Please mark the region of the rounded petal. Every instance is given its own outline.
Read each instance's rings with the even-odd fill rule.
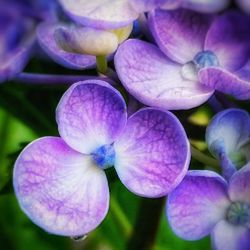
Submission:
[[[227,8],[231,0],[202,0],[204,1],[198,0],[183,0],[182,3],[182,7],[194,10],[199,12],[208,13],[213,13],[221,11]]]
[[[211,16],[203,15],[188,10],[182,9],[178,9],[180,10],[172,11],[156,10],[150,15],[149,22],[150,28],[157,43],[161,50],[171,59],[179,63],[183,64],[193,60],[197,53],[203,51],[205,38],[208,29],[211,22]]]
[[[212,89],[217,90],[226,94],[229,94],[240,100],[246,100],[250,99],[250,77],[249,73],[244,70],[246,69],[243,69],[239,71],[234,73],[230,73],[230,72],[221,68],[211,67],[210,68],[206,68],[199,71],[198,76],[199,74],[199,79],[201,83],[209,88],[214,88]]]
[[[147,105],[171,110],[182,109],[189,109],[200,105],[209,99],[209,97],[213,94],[213,90],[203,86],[196,81],[187,80],[182,77],[182,69],[181,65],[175,63],[170,60],[155,46],[139,40],[132,39],[126,41],[119,47],[115,57],[115,64],[117,73],[122,83],[129,93],[141,102]]]
[[[211,236],[213,248],[217,250],[249,250],[250,244],[250,230],[244,227],[236,226],[233,225],[223,220],[216,225]]]
[[[112,143],[123,130],[127,119],[126,106],[125,102],[120,93],[106,82],[99,80],[86,80],[75,84],[68,89],[61,99],[57,107],[56,116],[59,132],[64,141],[74,149],[82,153],[88,154],[91,153],[99,147],[108,144]]]
[[[194,170],[189,172],[179,186],[172,192],[170,194],[168,198],[167,210],[166,211],[170,225],[175,233],[182,238],[188,240],[197,240],[211,233],[213,227],[224,217],[227,208],[230,203],[227,196],[227,185],[225,180],[215,172],[203,170]]]
[[[61,138],[55,137],[45,137],[37,140],[27,146],[22,152],[15,163],[13,179],[16,196],[22,209],[33,222],[50,233],[67,236],[77,236],[86,234],[97,227],[105,217],[108,210],[109,200],[109,192],[107,180],[104,172],[92,164],[91,159],[71,149]]]
[[[103,29],[119,28],[120,27],[125,26],[131,23],[138,18],[138,14],[129,4],[127,0],[105,0],[107,1],[99,0],[91,0],[93,1],[85,0],[78,0],[77,2],[70,0],[59,0],[63,7],[66,12],[72,19],[86,26],[91,27]]]
[[[241,202],[250,204],[250,163],[249,163],[246,165],[238,171],[233,175],[229,182],[229,195],[231,200],[235,202],[239,201]]]
[[[115,167],[119,177],[124,185],[132,192],[140,196],[147,197],[159,197],[164,196],[176,187],[180,183],[187,171],[190,160],[190,148],[188,139],[182,126],[176,117],[172,113],[150,108],[145,108],[137,112],[129,118],[125,130],[114,144],[116,155]]]
[[[250,134],[250,119],[249,114],[245,111],[238,109],[228,109],[221,112],[214,116],[207,128],[206,133],[206,141],[210,150],[215,154],[221,152],[216,152],[217,146],[221,145],[225,148],[218,148],[218,150],[225,151],[228,155],[232,152],[237,152],[241,146],[245,144],[249,140]]]
[[[139,13],[151,11],[155,9],[160,9],[158,8],[165,9],[174,9],[178,8],[181,4],[181,1],[183,0],[146,0],[148,1],[142,0],[129,0],[129,2],[135,10]]]
[[[59,23],[55,24],[47,23],[42,23],[38,26],[37,31],[37,37],[40,45],[44,50],[54,61],[63,66],[68,68],[75,69],[82,69],[91,68],[95,66],[96,62],[96,60],[94,56],[88,55],[84,55],[65,51],[65,50],[60,47],[55,38],[55,33],[58,29],[66,27],[68,27],[63,24]]]
[[[229,11],[224,14],[216,18],[212,24],[207,34],[205,44],[205,49],[213,52],[217,56],[219,63],[221,67],[230,71],[234,71],[240,68],[245,65],[249,57],[248,53],[250,46],[250,39],[249,28],[250,18],[244,15],[240,12],[234,11]]]

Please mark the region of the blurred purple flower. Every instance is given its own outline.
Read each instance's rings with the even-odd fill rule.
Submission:
[[[86,234],[99,225],[107,213],[109,204],[109,189],[104,169],[114,166],[121,181],[129,190],[141,196],[148,197],[158,197],[165,196],[180,183],[187,171],[190,159],[190,151],[188,139],[182,126],[175,116],[169,112],[151,108],[142,109],[137,112],[127,119],[127,115],[125,102],[119,92],[104,81],[91,81],[79,82],[70,87],[60,101],[56,111],[56,116],[60,137],[43,137],[29,144],[20,155],[15,164],[13,177],[15,192],[21,208],[31,219],[35,223],[47,231],[59,235],[74,236]]]
[[[230,0],[207,0],[203,1],[197,0],[118,0],[110,0],[106,1],[98,0],[94,0],[90,1],[86,0],[80,0],[76,2],[69,0],[59,0],[67,14],[74,20],[78,23],[82,24],[86,26],[101,29],[110,29],[122,27],[130,24],[139,17],[139,14],[144,12],[149,11],[160,8],[166,9],[187,8],[203,12],[214,12],[219,11],[225,8],[229,4]]]
[[[245,12],[249,14],[250,14],[250,1],[248,0],[235,0],[239,7]]]
[[[209,149],[213,155],[219,159],[223,172],[223,176],[228,180],[236,170],[250,161],[250,119],[249,114],[245,111],[238,109],[228,109],[217,114],[211,121],[207,128],[206,133],[206,140]]]
[[[128,92],[144,104],[172,110],[177,109],[189,109],[201,105],[213,94],[214,90],[233,95],[236,99],[250,99],[250,66],[249,61],[250,35],[249,28],[250,22],[249,18],[241,13],[230,11],[216,17],[197,13],[183,9],[175,11],[168,11],[158,10],[151,13],[149,17],[149,24],[154,37],[159,48],[146,42],[138,40],[129,40],[123,43],[119,48],[115,57],[115,65],[119,77]]]
[[[175,233],[182,238],[188,240],[197,240],[210,234],[211,236],[213,249],[222,250],[250,250],[250,162],[241,169],[232,176],[228,183],[223,177],[212,171],[205,171],[194,170],[189,172],[181,183],[169,196],[166,212],[170,225]]]

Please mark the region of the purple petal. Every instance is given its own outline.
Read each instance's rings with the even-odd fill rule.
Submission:
[[[246,16],[239,12],[234,11],[230,11],[216,18],[210,28],[207,34],[205,45],[205,49],[213,52],[217,56],[219,63],[221,67],[230,71],[235,71],[244,66],[248,59],[249,58],[248,53],[250,46],[250,39],[249,28],[250,18]]]
[[[232,73],[226,70],[221,68],[211,67],[200,70],[198,74],[199,75],[199,79],[201,83],[209,88],[212,88],[226,94],[229,94],[240,100],[248,100],[250,97],[250,75],[248,70],[249,66],[247,66],[236,72]]]
[[[148,1],[142,0],[129,0],[129,2],[132,6],[138,13],[147,12],[152,10],[161,8],[162,9],[175,9],[177,8],[181,5],[181,1],[183,0],[146,0]]]
[[[197,53],[203,51],[205,38],[208,29],[211,21],[211,16],[203,15],[188,10],[181,9],[174,11],[155,10],[150,16],[149,21],[151,30],[156,41],[161,50],[171,59],[179,63],[183,64],[193,60]]]
[[[109,192],[107,180],[104,172],[93,165],[89,156],[85,156],[80,154],[68,147],[62,139],[57,137],[45,137],[39,139],[28,145],[20,155],[15,163],[13,180],[16,195],[22,209],[33,222],[47,231],[54,234],[69,236],[73,236],[84,235],[98,226],[104,218],[107,212],[109,203]]]
[[[175,116],[169,112],[165,112],[160,110],[148,108],[140,110],[129,118],[125,130],[114,144],[116,155],[115,167],[119,177],[125,186],[132,192],[145,197],[161,197],[167,194],[180,183],[187,171],[190,160],[190,152],[189,143],[185,132],[182,126]]]
[[[233,175],[229,183],[229,195],[231,200],[234,201],[238,201],[250,204],[250,163],[249,163],[246,165]]]
[[[221,11],[227,7],[229,5],[230,1],[231,0],[204,0],[183,0],[182,3],[182,7],[194,10],[199,12],[208,13],[212,13]]]
[[[227,197],[227,185],[225,180],[215,172],[203,170],[203,171],[194,170],[189,172],[179,186],[169,195],[168,199],[167,210],[166,210],[169,222],[174,232],[179,236],[187,240],[197,240],[211,233],[213,228],[225,215],[226,210],[229,204],[229,201]]]
[[[158,107],[170,110],[179,109],[188,109],[198,106],[203,103],[213,94],[213,90],[203,86],[196,81],[187,80],[182,77],[182,69],[181,65],[175,63],[170,60],[156,47],[148,43],[138,40],[126,40],[119,48],[115,56],[115,64],[117,73],[120,79],[127,91],[144,104],[151,106]]]
[[[127,0],[118,0],[120,1],[108,0],[105,1],[101,0],[91,0],[93,1],[85,0],[78,0],[77,2],[70,0],[59,0],[67,14],[77,22],[87,26],[102,29],[106,29],[117,28],[128,25],[138,18],[138,14],[129,4]]]
[[[250,1],[248,0],[236,0],[237,3],[240,8],[247,13],[250,14]]]
[[[225,250],[223,249],[230,250],[249,250],[250,242],[250,233],[249,229],[245,228],[246,227],[235,226],[223,220],[223,221],[219,222],[214,229],[212,235],[211,234],[213,248],[219,250]]]
[[[42,23],[38,26],[37,31],[37,35],[40,45],[49,56],[56,62],[65,67],[75,69],[82,69],[91,68],[95,66],[96,60],[94,56],[71,53],[64,50],[58,45],[55,39],[55,31],[60,28],[67,27],[63,24],[59,23],[55,24],[47,23]]]
[[[112,143],[122,131],[124,128],[127,120],[126,105],[124,100],[119,92],[104,81],[98,80],[88,80],[79,82],[70,87],[64,95],[58,105],[56,113],[57,113],[57,120],[59,132],[61,136],[69,146],[76,150],[83,153],[91,153],[96,149],[101,146]]]
[[[210,150],[215,153],[217,143],[222,143],[223,141],[224,151],[228,154],[238,151],[249,139],[250,135],[250,119],[249,114],[245,111],[238,109],[227,109],[217,114],[211,121],[206,131],[206,141]],[[219,153],[221,152],[216,152]]]

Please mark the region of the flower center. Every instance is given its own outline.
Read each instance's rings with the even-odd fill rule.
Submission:
[[[231,223],[231,224],[244,226],[248,228],[250,228],[250,205],[245,203],[239,202],[233,202],[230,206],[227,212],[227,221]]]
[[[213,52],[209,51],[204,51],[197,53],[193,60],[193,61],[196,66],[197,70],[199,70],[203,68],[215,66],[219,66],[219,61],[217,57]]]
[[[115,160],[115,151],[113,145],[114,144],[106,144],[108,145],[104,145],[98,148],[93,152],[92,153],[92,158],[96,165],[102,169],[105,169],[114,166]]]

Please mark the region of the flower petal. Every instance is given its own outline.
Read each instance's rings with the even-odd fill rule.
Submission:
[[[64,50],[60,47],[56,41],[55,36],[55,34],[56,30],[67,26],[61,23],[54,24],[48,23],[45,22],[40,24],[37,29],[37,35],[40,45],[44,50],[53,60],[59,64],[68,68],[75,69],[82,69],[91,68],[95,66],[96,62],[96,60],[94,56],[89,55],[85,55],[68,52]]]
[[[240,12],[234,11],[230,11],[216,18],[212,24],[207,34],[205,44],[205,49],[213,52],[217,56],[219,63],[221,67],[230,71],[235,71],[244,66],[248,59],[249,58],[248,53],[250,46],[250,39],[249,28],[250,18],[244,15]]]
[[[188,109],[198,106],[206,101],[213,94],[213,90],[203,86],[196,81],[186,80],[182,77],[182,69],[181,65],[175,63],[170,60],[155,46],[139,40],[132,39],[126,41],[119,47],[115,57],[115,64],[117,73],[122,83],[129,93],[133,95],[137,99],[143,103],[150,106],[158,107],[170,110],[179,109]]]
[[[125,130],[114,144],[116,155],[115,167],[119,177],[125,186],[132,192],[145,197],[160,197],[167,194],[180,183],[187,171],[190,160],[190,152],[189,143],[185,132],[182,126],[176,117],[172,113],[150,108],[140,110],[129,118]]]
[[[249,63],[244,67],[240,69],[240,70],[233,73],[221,68],[213,67],[205,68],[199,71],[198,76],[199,79],[202,84],[210,88],[217,90],[226,94],[229,94],[240,100],[246,100],[250,99],[250,78],[249,69],[250,63]]]
[[[109,192],[107,180],[104,172],[92,164],[91,159],[71,149],[61,138],[55,137],[45,137],[39,139],[28,145],[20,155],[15,163],[13,180],[16,195],[22,209],[33,222],[47,231],[54,234],[69,236],[76,236],[85,234],[97,227],[104,218],[107,212],[109,203]]]
[[[154,37],[158,45],[163,52],[171,59],[179,63],[183,64],[193,60],[197,53],[203,51],[205,38],[208,29],[211,21],[211,16],[203,15],[188,10],[180,9],[179,10],[173,11],[156,10],[150,15],[149,22],[150,27]]]
[[[202,0],[204,1],[198,0],[183,0],[182,3],[182,7],[194,10],[199,12],[208,13],[213,13],[221,11],[227,7],[229,5],[230,1],[231,0],[219,0],[221,1],[215,0]]]
[[[168,200],[167,209],[166,211],[170,225],[175,233],[182,238],[189,240],[197,240],[209,234],[213,228],[224,216],[229,203],[227,196],[227,185],[225,180],[221,176],[214,172],[205,170],[194,170],[189,172],[179,186],[169,195]]]
[[[250,233],[249,229],[243,227],[237,226],[235,226],[223,220],[223,221],[219,222],[214,229],[212,235],[211,234],[213,248],[217,250],[225,250],[223,249],[230,250],[249,250],[250,242]]]
[[[217,152],[217,144],[223,145],[223,149],[218,148],[218,150],[222,150],[229,154],[233,152],[237,152],[240,148],[243,145],[249,140],[250,134],[250,119],[249,114],[245,111],[238,109],[228,109],[221,112],[214,116],[207,128],[206,133],[206,141],[211,152],[216,154],[221,152]]]
[[[165,9],[174,9],[178,8],[181,4],[181,1],[183,0],[146,0],[148,1],[142,0],[129,0],[129,2],[135,10],[139,13],[151,11],[155,9],[160,9],[158,8]]]
[[[230,180],[229,185],[229,195],[231,200],[234,201],[238,201],[250,204],[250,163],[249,163],[246,165],[234,174]]]
[[[118,28],[129,24],[133,22],[138,17],[138,13],[134,11],[132,7],[129,4],[127,0],[105,0],[107,1],[99,0],[91,0],[93,1],[85,0],[80,0],[76,1],[68,0],[59,0],[67,14],[77,22],[89,27],[104,29]]]
[[[60,135],[65,141],[69,145],[76,150],[83,153],[91,153],[99,147],[108,144],[112,143],[123,130],[127,120],[126,105],[124,100],[119,92],[104,81],[98,80],[88,80],[79,82],[70,87],[64,95],[58,105],[56,113],[57,113],[57,121]]]

